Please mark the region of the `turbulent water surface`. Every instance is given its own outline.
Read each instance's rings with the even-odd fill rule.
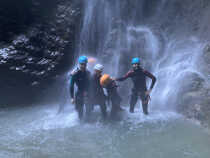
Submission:
[[[126,157],[135,158],[143,157],[146,158],[166,158],[170,157],[175,158],[209,158],[210,153],[209,149],[210,143],[210,138],[208,133],[201,127],[189,121],[184,120],[181,116],[173,112],[165,111],[161,112],[152,110],[150,115],[145,117],[139,109],[132,115],[127,112],[127,109],[119,121],[102,121],[100,115],[100,110],[96,108],[93,115],[95,118],[92,122],[79,121],[76,113],[73,109],[72,105],[67,105],[64,112],[58,113],[58,105],[46,105],[43,106],[19,108],[1,109],[0,116],[0,135],[0,157],[5,158],[64,158],[68,157],[83,158],[91,157],[94,158],[128,158]]]

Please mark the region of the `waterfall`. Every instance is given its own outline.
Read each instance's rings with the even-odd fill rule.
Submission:
[[[172,33],[168,32],[172,28],[164,28],[163,30],[161,25],[165,19],[162,19],[163,11],[168,1],[164,0],[156,2],[149,0],[134,0],[130,1],[124,0],[89,0],[84,2],[84,17],[81,29],[79,44],[77,51],[78,55],[84,54],[96,57],[97,61],[105,65],[105,72],[110,74],[115,77],[126,73],[131,67],[130,62],[133,57],[140,57],[142,61],[142,66],[154,74],[157,78],[157,82],[152,93],[151,107],[155,109],[175,109],[184,86],[185,88],[191,86],[187,78],[193,75],[200,78],[205,78],[199,70],[196,65],[200,55],[205,45],[200,42],[196,36],[182,36],[182,31],[176,34],[176,30]],[[122,87],[120,93],[124,96],[128,96],[131,84],[126,82],[125,84],[121,84]]]

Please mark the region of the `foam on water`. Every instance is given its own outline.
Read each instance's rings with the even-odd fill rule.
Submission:
[[[58,114],[59,105],[48,105],[24,109],[20,110],[6,111],[6,115],[2,115],[1,120],[7,119],[7,125],[0,123],[3,125],[0,131],[1,136],[0,141],[0,151],[1,149],[0,156],[4,156],[5,158],[22,157],[26,156],[31,157],[60,157],[62,158],[74,155],[74,157],[82,158],[84,155],[96,157],[126,157],[126,153],[130,153],[134,157],[139,152],[131,152],[131,148],[125,148],[125,142],[130,146],[134,146],[133,143],[142,148],[149,143],[153,146],[159,141],[170,141],[170,132],[173,132],[181,137],[192,137],[185,134],[182,123],[180,125],[176,122],[182,122],[182,116],[172,111],[161,111],[150,109],[150,115],[146,116],[142,113],[142,109],[136,107],[135,113],[131,114],[128,107],[122,107],[125,109],[122,113],[121,119],[116,121],[101,121],[101,115],[99,107],[96,107],[93,113],[94,120],[90,122],[84,121],[80,122],[72,105],[67,104],[64,111]],[[185,122],[189,129],[190,128],[198,130],[196,134],[204,136],[199,126],[195,127],[189,123]],[[24,112],[24,120],[20,117]],[[145,136],[149,138],[145,142]],[[188,152],[192,152],[190,146]],[[161,140],[157,140],[159,136]],[[195,133],[191,135],[194,137]],[[154,153],[159,151],[153,151]],[[138,137],[139,141],[136,140]],[[201,149],[196,149],[196,151]]]

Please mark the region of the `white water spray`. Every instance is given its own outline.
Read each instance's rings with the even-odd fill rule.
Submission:
[[[127,20],[123,19],[123,15],[126,3],[118,1],[114,3],[110,3],[110,1],[101,1],[91,0],[85,2],[84,20],[80,37],[80,45],[79,52],[83,51],[89,54],[95,54],[99,59],[99,61],[105,65],[105,72],[115,76],[126,72],[130,67],[130,59],[137,56],[142,59],[143,67],[153,73],[157,78],[157,82],[152,93],[152,100],[150,106],[154,109],[158,109],[171,110],[176,108],[177,101],[180,99],[178,97],[187,79],[188,74],[195,74],[202,78],[205,78],[197,69],[196,64],[200,54],[204,46],[196,37],[189,37],[181,38],[174,36],[168,35],[163,32],[156,33],[157,31],[154,27],[150,27],[150,24],[144,25],[136,24],[135,18]],[[164,0],[156,7],[163,8],[166,2],[165,0]],[[126,15],[132,17],[137,13],[133,10]],[[135,1],[134,4],[142,5],[142,3]],[[129,93],[129,90],[128,90],[122,93]],[[149,80],[148,84],[150,84]]]

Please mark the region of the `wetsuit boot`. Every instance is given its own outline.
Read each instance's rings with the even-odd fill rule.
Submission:
[[[83,115],[83,111],[84,99],[80,94],[81,93],[77,93],[76,95],[75,106],[76,110],[78,113],[79,119],[82,119]]]
[[[111,119],[115,120],[117,117],[117,112],[118,110],[116,105],[112,105],[111,111],[110,115]]]
[[[144,114],[146,115],[150,114],[148,112],[148,103],[142,103],[143,111]]]
[[[143,113],[146,115],[148,115],[148,105],[150,97],[149,95],[145,95],[145,93],[142,93],[141,97],[142,105]]]
[[[130,113],[134,113],[134,109],[137,102],[137,96],[134,92],[131,96],[130,103],[130,110],[129,108]]]
[[[103,119],[106,119],[107,115],[106,106],[105,102],[104,104],[101,104],[100,107]]]
[[[89,117],[90,117],[92,112],[93,112],[93,107],[92,109],[93,105],[91,104],[85,104],[86,112],[86,116]]]

